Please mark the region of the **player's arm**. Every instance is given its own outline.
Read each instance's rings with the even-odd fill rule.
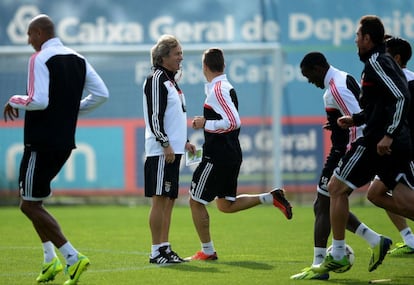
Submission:
[[[386,105],[382,116],[384,116],[386,120],[385,132],[388,137],[392,138],[396,132],[400,129],[407,115],[409,108],[409,99],[406,88],[407,83],[405,76],[399,77],[396,73],[395,66],[384,62],[385,63],[380,62],[382,70],[381,72],[376,68],[371,67],[374,71],[377,80],[382,86],[386,87],[388,91],[378,95],[386,96],[383,99]]]
[[[328,109],[330,110],[326,110],[327,114],[327,118],[329,123],[331,127],[331,137],[332,147],[336,148],[337,149],[345,150],[349,142],[349,129],[344,129],[339,126],[337,122],[337,119],[342,115],[340,111],[338,110],[332,109]]]
[[[352,120],[353,126],[360,126],[366,123],[366,118],[364,110],[361,111],[357,113],[352,114]]]
[[[330,151],[325,161],[325,166],[331,169],[336,167],[342,156],[345,154],[348,142],[349,142],[349,130],[341,128],[337,123],[337,119],[341,116],[341,112],[336,109],[326,109],[328,125],[330,125],[331,137],[330,136],[331,142],[331,146]]]
[[[153,76],[151,81],[146,84],[144,92],[146,97],[147,110],[148,114],[148,123],[152,132],[158,141],[162,144],[166,144],[169,140],[164,128],[164,119],[165,113],[167,106],[168,95],[168,91],[164,84],[160,80],[159,76]],[[158,85],[158,88],[153,88],[154,85]]]
[[[27,89],[27,95],[14,95],[9,99],[8,103],[11,107],[16,109],[33,110],[43,110],[47,108],[49,101],[49,71],[46,65],[36,58],[37,53],[31,56],[29,61]]]
[[[408,82],[408,85],[410,93],[411,98],[410,101],[410,110],[408,114],[408,122],[410,127],[411,135],[413,141],[414,143],[414,80],[412,80]]]
[[[36,58],[37,52],[29,59],[28,70],[27,95],[13,95],[8,101],[5,105],[3,115],[4,115],[4,119],[7,123],[7,119],[13,120],[19,117],[19,109],[28,110],[43,110],[47,108],[49,101],[48,89],[49,87],[49,71],[44,63],[39,62]]]
[[[220,89],[222,90],[216,90],[214,87],[210,95],[211,103],[210,107],[218,114],[222,117],[216,120],[205,120],[204,130],[211,132],[228,132],[240,128],[241,122],[239,114],[237,109],[232,99],[228,90]]]
[[[106,102],[109,96],[109,92],[103,80],[89,63],[85,59],[86,65],[86,72],[85,85],[84,89],[89,93],[86,97],[81,100],[80,105],[79,114],[82,115],[88,113],[101,105]]]
[[[408,100],[402,96],[401,95],[397,97],[393,97],[392,103],[387,105],[385,109],[385,114],[383,115],[387,118],[386,131],[386,135],[390,137],[393,137],[396,132],[400,129],[404,121],[402,118],[405,118],[407,115],[407,111],[403,111],[408,109]],[[394,93],[393,96],[395,95]]]

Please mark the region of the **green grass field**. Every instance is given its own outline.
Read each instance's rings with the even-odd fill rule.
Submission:
[[[51,206],[47,207],[58,219],[66,235],[75,247],[90,258],[91,265],[81,278],[79,284],[97,285],[158,284],[292,284],[367,284],[370,279],[392,279],[380,284],[414,284],[414,257],[387,257],[384,262],[376,271],[369,273],[367,269],[370,256],[367,243],[363,240],[351,234],[347,234],[347,242],[354,248],[356,259],[353,268],[346,273],[338,274],[332,273],[329,281],[294,281],[289,279],[290,275],[297,273],[303,268],[311,264],[313,251],[313,212],[311,206],[294,206],[294,218],[289,221],[276,209],[270,206],[261,206],[235,214],[222,214],[214,206],[210,207],[213,239],[219,256],[219,261],[203,262],[192,262],[176,265],[159,267],[148,263],[148,256],[151,244],[148,223],[149,206]],[[40,270],[43,257],[41,245],[30,223],[16,207],[0,207],[0,283],[5,285],[36,284],[35,279]],[[174,250],[184,257],[191,255],[201,247],[193,227],[189,208],[185,206],[177,206],[174,211],[170,239]],[[389,221],[383,210],[372,206],[351,207],[360,219],[377,231],[389,236],[396,242],[401,241],[399,234]],[[66,280],[63,274],[59,274],[54,281],[47,284],[62,284]]]

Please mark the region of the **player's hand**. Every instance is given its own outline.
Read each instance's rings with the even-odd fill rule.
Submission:
[[[337,119],[337,125],[344,129],[347,129],[353,126],[354,124],[352,117],[353,116],[343,116]]]
[[[12,121],[16,118],[20,117],[19,116],[19,112],[18,109],[14,108],[8,103],[5,104],[3,115],[6,123],[8,118]]]
[[[377,147],[377,153],[381,156],[386,155],[390,155],[392,150],[391,149],[391,145],[394,139],[386,135],[378,142]]]
[[[204,128],[206,120],[203,116],[195,116],[192,122],[192,125],[193,129],[200,129]]]
[[[173,163],[175,160],[175,154],[173,149],[170,144],[168,147],[164,148],[163,147],[165,159],[166,163]]]
[[[322,125],[323,129],[331,131],[332,129],[332,127],[329,121],[326,121],[324,125],[323,126]]]
[[[196,149],[195,145],[194,145],[189,142],[187,142],[185,146],[185,149],[189,152],[193,154],[195,154],[196,150]]]

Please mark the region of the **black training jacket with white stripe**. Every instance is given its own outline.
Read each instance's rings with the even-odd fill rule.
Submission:
[[[366,124],[363,132],[368,144],[376,144],[382,139],[384,135],[388,135],[394,139],[393,143],[401,146],[410,144],[410,133],[408,125],[408,115],[410,100],[410,95],[406,78],[403,72],[390,55],[385,52],[385,45],[379,45],[368,53],[359,57],[365,64],[364,69],[362,73],[361,86],[360,105],[363,110],[363,118],[361,118]]]
[[[48,40],[42,44],[41,49],[30,57],[29,63],[26,95],[13,95],[8,102],[13,108],[25,110],[24,143],[26,148],[37,151],[54,150],[65,150],[75,148],[75,134],[78,114],[85,114],[101,105],[110,95],[104,82],[85,58],[71,49],[64,46],[60,40],[56,37]],[[87,91],[89,95],[82,99],[83,91]]]

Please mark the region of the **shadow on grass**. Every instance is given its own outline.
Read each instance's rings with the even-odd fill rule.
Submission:
[[[159,267],[163,269],[168,269],[180,271],[196,272],[201,271],[211,273],[220,273],[220,269],[218,267],[206,266],[207,265],[212,264],[210,265],[217,264],[216,262],[212,263],[213,262],[207,262],[204,264],[192,262],[185,262],[185,263],[160,266]]]
[[[405,281],[404,279],[408,279],[406,280],[410,283],[398,283],[401,284],[407,285],[409,284],[413,284],[413,276],[401,276],[397,278],[400,279],[401,279]]]
[[[274,267],[268,264],[259,262],[251,261],[228,261],[224,262],[220,261],[203,261],[201,262],[197,261],[188,262],[179,264],[165,266],[161,266],[161,268],[170,269],[181,271],[200,271],[214,273],[220,273],[223,266],[240,267],[240,268],[256,270],[272,270]]]
[[[407,285],[412,285],[412,279],[411,281],[407,283],[403,282],[399,282],[403,277],[397,279],[401,279],[400,280],[392,279],[372,279],[378,282],[373,282],[371,283],[370,280],[363,280],[347,279],[334,279],[334,278],[324,281],[324,283],[329,284],[329,283],[336,284],[350,284],[355,285],[370,284],[377,284],[386,285],[390,284]]]
[[[220,262],[220,264],[229,265],[227,266],[239,267],[247,269],[253,269],[266,270],[271,270],[275,267],[268,264],[259,262],[251,261],[231,261],[227,262]]]

